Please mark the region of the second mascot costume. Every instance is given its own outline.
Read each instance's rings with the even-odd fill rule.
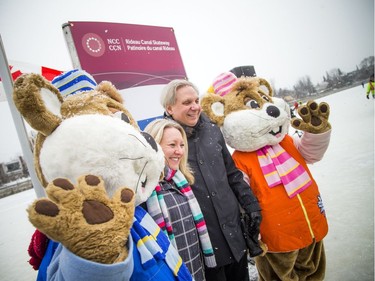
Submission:
[[[325,275],[325,254],[323,240],[328,231],[328,225],[320,191],[307,165],[321,160],[328,146],[332,127],[328,121],[330,111],[327,103],[310,101],[298,108],[298,114],[301,118],[290,119],[290,108],[283,100],[273,97],[271,85],[264,79],[255,77],[244,77],[238,78],[230,72],[220,75],[215,79],[209,91],[201,100],[203,110],[211,120],[220,126],[227,144],[235,150],[232,156],[238,168],[243,172],[260,204],[263,219],[260,226],[261,241],[268,246],[268,252],[262,256],[255,257],[260,280],[323,280]],[[302,137],[293,139],[288,133],[290,122],[294,128],[304,132]]]

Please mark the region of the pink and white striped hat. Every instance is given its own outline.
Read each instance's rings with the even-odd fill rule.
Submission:
[[[226,72],[221,74],[215,78],[212,84],[214,91],[214,93],[219,95],[222,96],[226,95],[231,89],[232,84],[237,81],[237,77],[231,72]]]

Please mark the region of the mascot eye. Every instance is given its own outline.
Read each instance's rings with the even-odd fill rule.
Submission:
[[[127,115],[120,111],[119,111],[115,113],[114,112],[114,117],[115,117],[125,122],[130,124],[130,120]]]
[[[262,98],[268,102],[270,101],[269,97],[268,97],[265,95],[263,95]]]
[[[260,107],[257,101],[252,99],[245,99],[245,106],[246,106],[250,108],[254,108],[252,109],[258,108]]]
[[[140,132],[146,140],[157,153],[158,151],[158,147],[155,140],[154,140],[152,136],[145,132],[142,131]]]

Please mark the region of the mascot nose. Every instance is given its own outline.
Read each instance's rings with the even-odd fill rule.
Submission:
[[[158,148],[156,143],[153,137],[147,133],[145,132],[141,132],[141,133],[146,140],[156,152],[158,152]]]
[[[267,114],[272,117],[277,118],[280,114],[280,112],[279,108],[275,107],[277,106],[272,105],[270,106],[268,106],[266,110]]]

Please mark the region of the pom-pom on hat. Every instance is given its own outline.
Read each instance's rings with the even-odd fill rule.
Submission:
[[[232,84],[237,81],[237,77],[231,72],[226,72],[221,74],[215,78],[212,84],[213,89],[215,94],[222,96],[226,95],[231,89]]]
[[[90,74],[83,70],[77,69],[65,72],[60,75],[55,77],[52,81],[53,86],[55,86],[60,92],[63,98],[65,98],[69,95],[74,94],[78,92],[94,90],[97,85],[96,81],[94,79]]]

